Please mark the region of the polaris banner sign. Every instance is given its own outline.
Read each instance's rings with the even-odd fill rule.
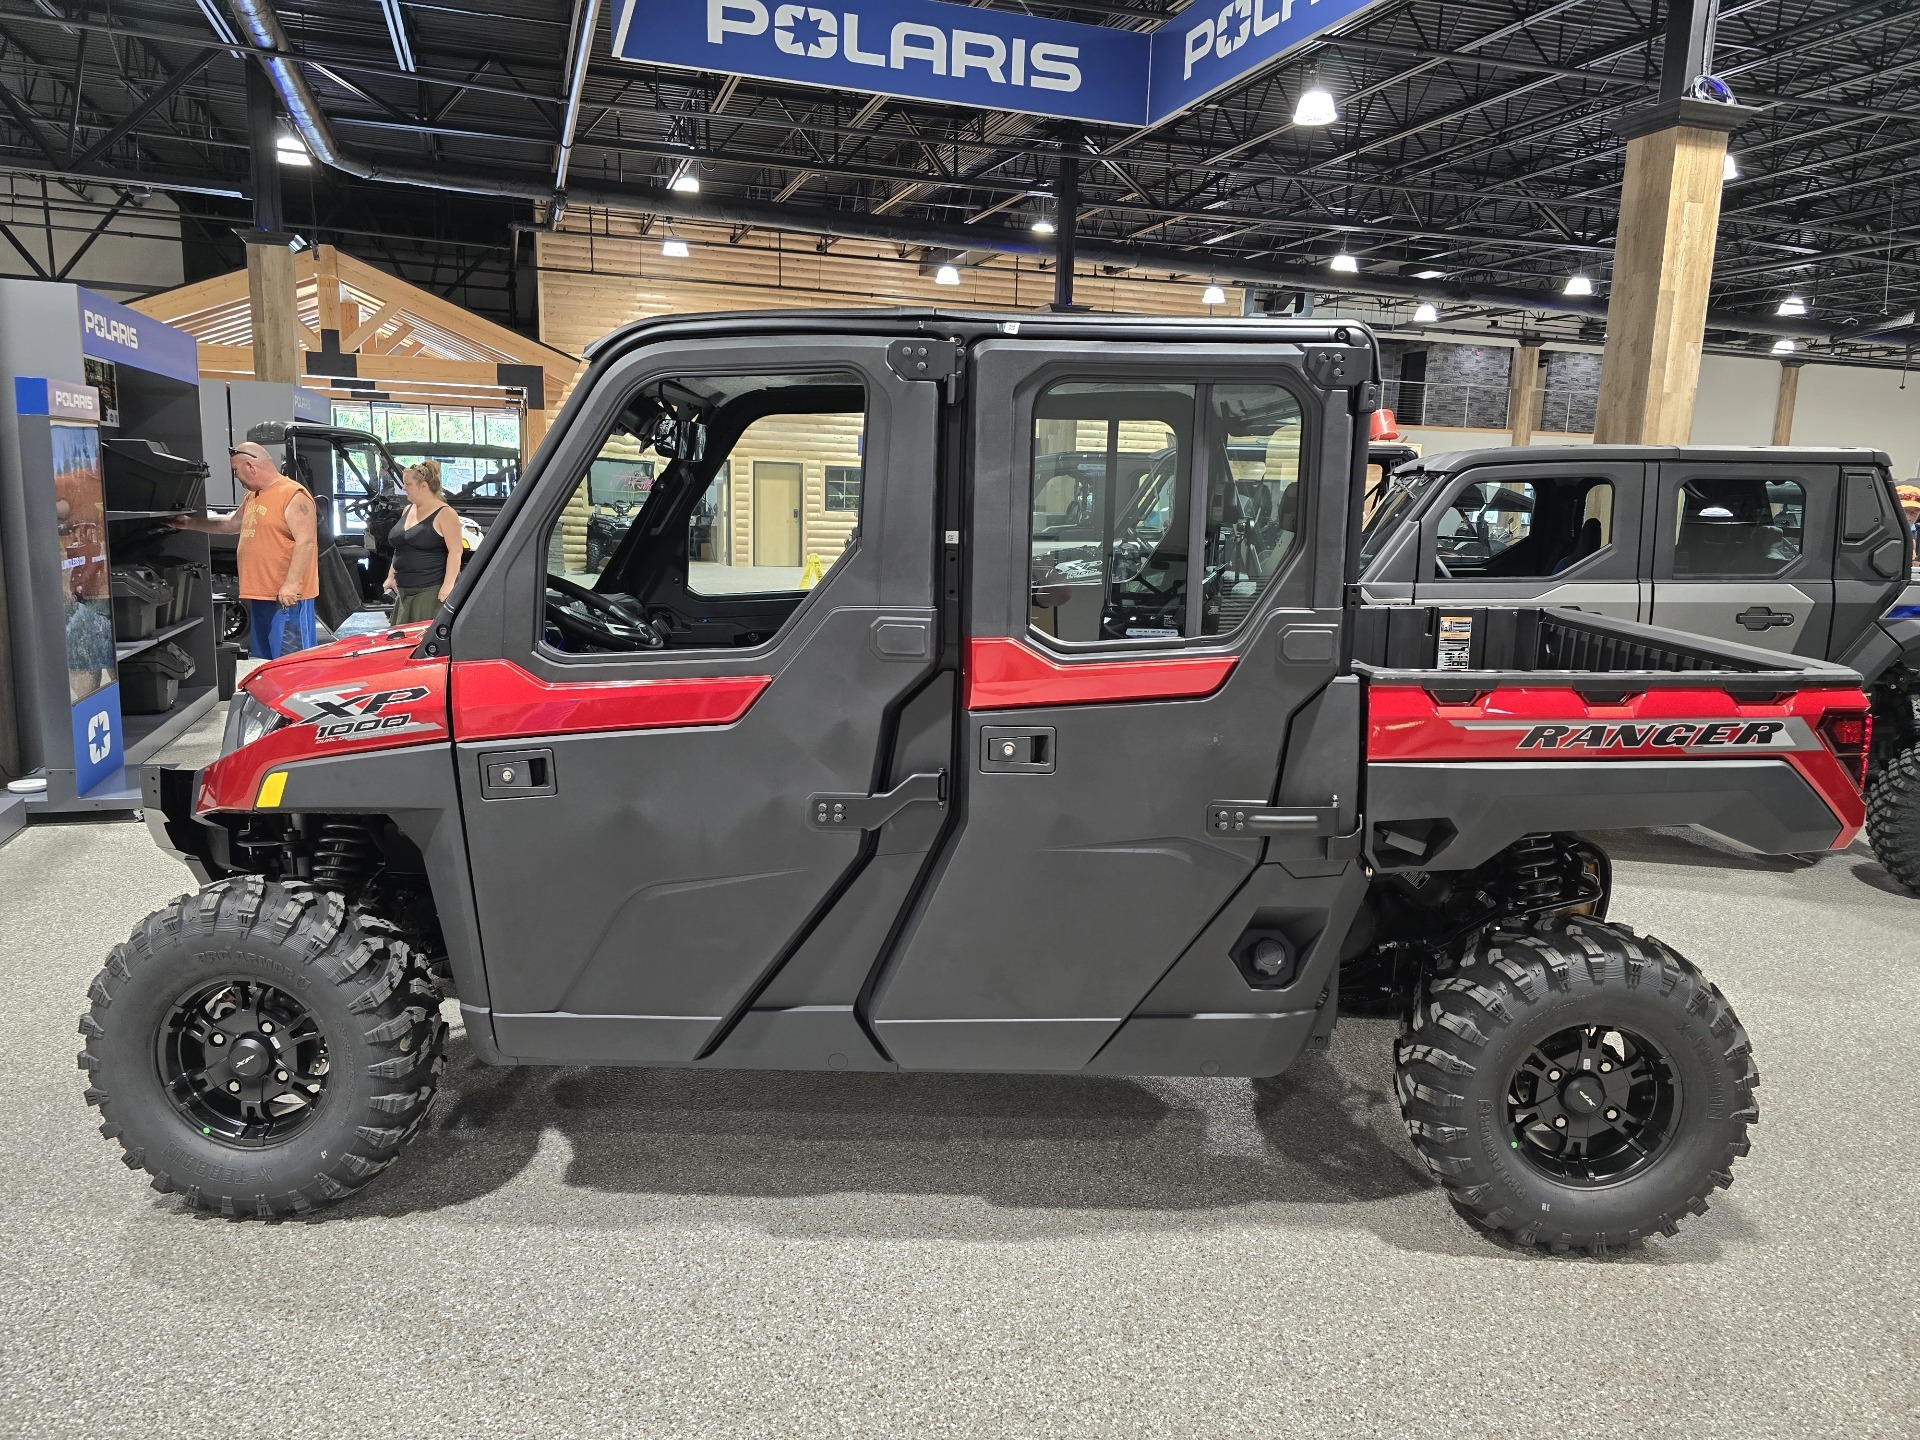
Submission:
[[[623,0],[615,18],[614,54],[630,61],[1124,126],[1156,125],[1377,0],[1229,0],[1218,6],[1202,0],[1152,32],[1135,32],[931,0],[677,0]]]

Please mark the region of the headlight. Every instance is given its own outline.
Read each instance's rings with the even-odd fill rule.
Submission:
[[[249,692],[241,691],[235,695],[229,706],[229,713],[221,750],[222,757],[257,740],[285,722],[285,717],[256,699]]]

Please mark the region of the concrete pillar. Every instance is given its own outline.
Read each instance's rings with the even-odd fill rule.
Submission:
[[[1512,445],[1518,447],[1529,445],[1534,428],[1534,415],[1538,405],[1541,349],[1539,342],[1523,342],[1512,351],[1508,411]]]
[[[1659,127],[1630,134],[1612,277],[1595,442],[1683,444],[1689,442],[1713,263],[1727,135],[1751,110],[1685,99],[1641,112],[1636,122]]]
[[[253,371],[256,380],[296,383],[300,380],[294,256],[285,236],[251,231],[245,236],[252,329]]]
[[[1774,445],[1791,445],[1792,433],[1797,396],[1798,378],[1803,362],[1796,360],[1781,361],[1781,366],[1771,440]]]

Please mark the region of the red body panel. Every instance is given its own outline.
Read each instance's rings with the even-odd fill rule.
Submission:
[[[770,676],[679,677],[637,681],[548,683],[507,659],[460,661],[453,666],[452,697],[454,728],[459,740],[477,740],[534,737],[543,735],[728,724],[742,717],[771,682]]]
[[[1367,758],[1371,762],[1511,761],[1528,764],[1565,761],[1679,759],[1709,763],[1719,759],[1776,757],[1792,765],[1825,801],[1842,827],[1834,849],[1850,844],[1865,821],[1864,799],[1851,773],[1819,737],[1819,724],[1829,713],[1866,714],[1869,702],[1859,689],[1803,689],[1774,704],[1738,699],[1721,689],[1661,688],[1628,695],[1618,704],[1591,703],[1570,687],[1500,686],[1468,704],[1444,704],[1418,684],[1370,685],[1368,692]]]
[[[968,641],[967,708],[977,710],[1202,697],[1217,690],[1235,666],[1237,657],[1142,658],[1134,660],[1059,663],[1013,638],[987,637]]]
[[[447,660],[411,658],[418,636],[417,628],[392,641],[386,632],[374,637],[354,637],[293,655],[256,668],[242,687],[255,698],[293,721],[202,769],[195,811],[254,809],[262,779],[277,766],[291,762],[403,746],[448,742]]]

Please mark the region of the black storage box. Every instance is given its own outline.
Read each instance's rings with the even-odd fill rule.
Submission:
[[[172,454],[148,440],[130,437],[116,437],[103,440],[105,501],[109,511],[196,512],[204,509],[208,465]]]
[[[159,622],[163,628],[183,623],[193,615],[196,588],[205,574],[204,567],[183,559],[160,555],[147,558],[144,563],[158,572],[169,588],[169,601],[162,611]]]
[[[177,702],[180,684],[193,676],[196,666],[187,652],[171,642],[163,642],[121,663],[119,667],[120,702],[124,714],[160,714],[172,709]]]
[[[172,602],[172,588],[158,571],[146,564],[114,566],[110,572],[113,624],[116,640],[122,642],[147,638],[163,623],[160,617]]]

